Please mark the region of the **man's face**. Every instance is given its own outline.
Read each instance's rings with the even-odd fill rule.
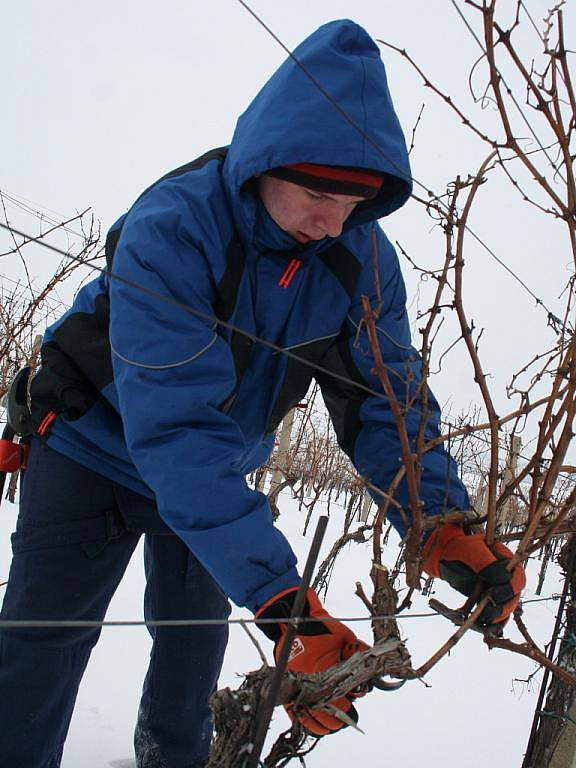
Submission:
[[[259,179],[259,193],[266,210],[279,227],[300,243],[305,244],[311,241],[321,240],[325,237],[337,237],[341,233],[343,225],[358,203],[364,201],[363,197],[318,192],[287,181],[270,176],[262,175]]]

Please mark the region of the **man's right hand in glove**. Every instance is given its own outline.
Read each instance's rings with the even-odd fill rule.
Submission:
[[[300,623],[290,653],[287,667],[289,671],[303,673],[315,673],[322,672],[335,665],[350,658],[354,653],[370,649],[368,645],[356,637],[350,629],[339,621],[326,621],[329,617],[314,590],[308,589],[302,616],[316,619]],[[279,623],[258,623],[259,628],[275,643],[274,655],[277,662],[285,638],[288,624],[284,623],[291,615],[298,588],[292,588],[279,593],[258,609],[255,619],[277,619]],[[297,719],[307,731],[317,736],[323,736],[341,729],[345,724],[342,720],[322,710],[308,709],[296,710],[289,704],[286,709],[291,719]],[[352,703],[353,696],[349,694],[331,702],[332,706],[336,707],[356,722],[359,717]]]

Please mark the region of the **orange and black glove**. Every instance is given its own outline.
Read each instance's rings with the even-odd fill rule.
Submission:
[[[292,645],[287,666],[288,671],[311,674],[321,672],[351,657],[354,653],[370,649],[368,645],[356,637],[350,629],[338,621],[325,621],[329,617],[314,590],[308,588],[302,616],[316,619],[300,623]],[[274,655],[277,662],[284,640],[288,625],[282,621],[290,618],[298,589],[290,588],[275,596],[258,609],[256,619],[277,619],[279,623],[258,623],[259,628],[275,643]],[[297,719],[306,730],[317,736],[323,736],[339,730],[345,725],[340,719],[322,710],[295,708],[287,704],[286,710],[292,720]],[[330,702],[333,706],[339,709],[357,723],[358,715],[352,703],[354,695],[350,694]]]
[[[525,571],[521,565],[517,564],[512,571],[506,570],[507,561],[512,557],[512,553],[503,543],[497,542],[489,549],[482,534],[467,535],[462,527],[456,524],[447,524],[434,531],[426,543],[423,552],[423,568],[430,575],[445,580],[454,588],[469,598],[473,593],[480,578],[483,583],[483,592],[490,589],[490,602],[478,617],[477,624],[483,627],[506,622],[519,603],[521,593],[526,583]]]

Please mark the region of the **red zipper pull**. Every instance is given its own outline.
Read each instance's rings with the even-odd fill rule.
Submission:
[[[283,288],[287,288],[299,268],[301,264],[301,260],[293,258],[290,263],[286,269],[279,282],[279,286]]]

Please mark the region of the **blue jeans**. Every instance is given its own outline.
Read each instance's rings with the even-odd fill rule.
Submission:
[[[141,535],[145,533],[145,565],[147,584],[143,603],[147,619],[227,618],[231,608],[223,593],[185,545],[168,529],[159,516],[154,502],[106,479],[34,440],[23,484],[17,528],[12,538],[13,558],[0,618],[5,619],[63,619],[102,620]],[[15,768],[58,768],[81,678],[100,633],[100,628],[32,628],[0,629],[0,765]],[[228,637],[227,626],[151,628],[152,650],[142,694],[134,740],[138,768],[200,768],[209,754],[213,726],[207,700],[215,689]]]

